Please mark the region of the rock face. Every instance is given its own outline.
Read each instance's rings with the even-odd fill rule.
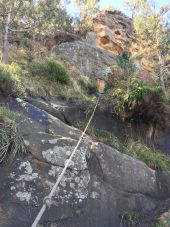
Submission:
[[[170,174],[163,172],[157,172],[151,169],[141,162],[121,153],[113,148],[93,140],[89,137],[85,136],[62,181],[52,201],[52,206],[45,213],[39,225],[46,227],[49,226],[80,227],[109,227],[107,226],[119,227],[122,217],[126,209],[139,212],[141,218],[146,216],[156,209],[170,197]],[[1,182],[0,187],[0,227],[27,227],[31,225],[42,204],[43,198],[47,195],[54,184],[58,175],[62,170],[81,133],[80,131],[67,125],[43,111],[32,105],[19,100],[9,108],[24,114],[23,119],[19,125],[19,131],[23,135],[25,144],[30,152],[27,156],[17,159],[11,167],[1,166],[0,177]]]
[[[154,132],[154,128],[151,131],[152,125],[147,122],[138,121],[136,122],[124,122],[117,117],[113,115],[111,106],[101,97],[100,100],[100,107],[94,117],[92,121],[91,125],[97,129],[100,129],[112,133],[116,136],[122,141],[125,141],[130,138],[134,140],[138,140],[142,141],[146,145],[161,151],[167,154],[170,154],[170,125],[168,124],[169,120],[166,120],[166,128],[161,128]],[[73,97],[68,100],[68,102],[63,102],[63,103],[52,101],[48,103],[40,99],[29,99],[28,102],[41,109],[46,111],[50,114],[58,118],[62,121],[70,125],[76,126],[76,121],[88,120],[88,117],[86,113],[91,104],[89,102],[85,102],[80,98]],[[102,108],[104,105],[104,111]],[[166,114],[163,115],[166,116]]]
[[[107,80],[107,75],[112,72],[111,68],[116,65],[116,56],[119,55],[128,50],[133,55],[137,54],[142,47],[137,38],[133,25],[133,20],[121,12],[117,10],[112,11],[106,11],[94,19],[93,20],[93,32],[87,33],[86,39],[79,41],[70,42],[66,42],[67,39],[62,43],[55,47],[53,51],[58,59],[65,60],[72,65],[76,66],[80,71],[81,73],[90,77],[93,79],[96,78],[103,79]],[[153,61],[146,56],[137,62],[136,62],[140,71],[143,73],[151,73],[155,72],[155,66],[152,61]]]
[[[87,75],[88,76],[92,79],[98,78],[102,78],[107,79],[107,75],[112,72],[110,67],[116,64],[116,57],[112,54],[107,51],[108,50],[98,48],[94,46],[93,45],[93,40],[91,44],[90,45],[90,41],[86,40],[88,41],[77,41],[70,43],[63,43],[58,46],[54,49],[56,57],[62,60],[66,61],[72,65],[76,66],[83,75]]]
[[[121,54],[125,51],[131,48],[132,43],[136,41],[135,32],[133,26],[132,19],[131,19],[121,12],[116,10],[114,11],[107,11],[96,18],[94,20],[94,30],[96,34],[97,38],[97,43],[99,46],[104,48],[116,54]]]

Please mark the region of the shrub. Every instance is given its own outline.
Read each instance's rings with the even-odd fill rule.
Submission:
[[[125,76],[129,76],[133,74],[134,74],[137,69],[136,66],[131,58],[129,53],[128,52],[124,52],[122,55],[117,57],[117,65],[121,70],[122,68],[123,73],[127,75],[123,75]]]
[[[20,152],[25,153],[26,151],[23,141],[23,140],[19,133],[18,134],[17,124],[19,121],[19,116],[15,114],[6,108],[4,107],[0,107],[0,163],[1,163],[5,160],[9,159],[11,162],[19,151]]]
[[[82,80],[79,81],[79,82],[82,88],[86,91],[88,95],[91,95],[97,92],[97,86],[93,83],[88,81]]]
[[[0,64],[0,92],[1,94],[11,96],[9,95],[19,96],[24,93],[24,89],[21,82],[21,71],[18,65],[13,63],[11,64]]]
[[[113,103],[115,108],[115,112],[118,113],[120,113],[124,111],[125,109],[125,107],[131,109],[132,109],[139,104],[149,102],[151,101],[156,103],[165,101],[165,96],[163,91],[161,87],[151,87],[147,85],[146,86],[143,82],[136,79],[132,79],[130,80],[125,82],[116,87],[113,93]],[[149,99],[148,100],[148,101],[145,100]]]
[[[50,80],[56,82],[58,82],[64,84],[68,84],[69,80],[70,82],[70,77],[68,73],[64,67],[63,65],[59,64],[52,60],[48,60],[48,61],[44,63],[40,63],[34,62],[31,64],[29,64],[29,71],[30,71],[32,75],[36,76],[41,76],[45,77]]]

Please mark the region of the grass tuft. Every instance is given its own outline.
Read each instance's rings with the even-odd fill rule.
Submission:
[[[11,95],[15,96],[19,96],[23,94],[24,93],[24,89],[22,85],[21,78],[21,71],[20,67],[16,64],[12,63],[13,64],[0,64],[0,92],[2,95],[6,95],[11,96]]]
[[[23,152],[21,153],[26,153],[26,151],[23,140],[19,133],[17,127],[18,122],[19,124],[19,116],[4,107],[0,107],[0,163],[4,162],[6,160],[10,160],[10,162],[12,162],[16,155],[18,153]]]
[[[97,129],[93,126],[89,126],[87,133],[91,136],[93,136],[99,140],[99,141],[111,146],[117,149],[118,151],[128,155],[142,161],[151,168],[157,170],[166,170],[170,171],[170,158],[168,155],[164,154],[159,151],[155,151],[138,141],[129,140],[127,143],[122,143],[114,134],[104,130],[98,129]],[[74,122],[74,125],[82,130],[86,126],[86,122],[79,119]]]

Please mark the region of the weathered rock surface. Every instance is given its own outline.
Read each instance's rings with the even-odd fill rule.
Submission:
[[[121,216],[125,210],[131,210],[139,212],[142,217],[155,210],[170,197],[170,174],[162,172],[159,173],[149,168],[145,164],[119,152],[112,148],[92,140],[90,137],[86,136],[79,148],[77,153],[73,159],[52,201],[52,205],[45,213],[41,221],[41,226],[70,226],[95,227],[106,227],[111,226],[116,227],[120,226]],[[23,114],[23,119],[19,125],[19,129],[24,138],[25,145],[29,149],[30,153],[25,157],[17,159],[11,167],[1,166],[0,177],[0,227],[26,227],[30,226],[42,204],[43,199],[49,192],[56,180],[78,139],[80,135],[80,131],[67,125],[50,115],[46,112],[18,99],[18,101],[10,108]]]
[[[107,50],[99,48],[94,45],[87,40],[88,41],[77,41],[69,43],[63,43],[54,48],[53,52],[54,51],[57,58],[61,60],[66,61],[70,64],[76,66],[79,71],[84,75],[88,76],[92,79],[98,78],[102,78],[107,79],[107,75],[112,72],[110,67],[116,64],[116,56],[115,56],[107,51]]]
[[[114,116],[112,112],[113,110],[106,107],[107,103],[101,98],[100,102],[101,106],[105,105],[104,111],[102,108],[98,109],[92,121],[92,124],[95,128],[110,132],[117,136],[120,140],[124,141],[129,138],[136,140],[140,139],[144,143],[151,147],[159,150],[165,153],[170,154],[170,128],[168,123],[166,123],[166,128],[161,128],[152,135],[150,137],[150,129],[151,125],[147,123],[140,121],[134,122],[124,122],[116,116]],[[79,98],[73,97],[68,100],[69,101],[64,103],[52,101],[48,102],[48,103],[41,99],[37,99],[33,98],[28,100],[28,102],[41,109],[44,110],[55,117],[59,118],[59,119],[67,124],[75,126],[77,121],[82,121],[86,119],[87,122],[87,116],[86,112],[90,106],[90,102],[86,102]]]
[[[53,52],[56,57],[61,60],[66,60],[68,63],[77,67],[80,72],[81,73],[88,76],[93,79],[96,78],[101,78],[107,80],[108,74],[112,73],[112,69],[116,64],[116,56],[121,54],[126,51],[129,51],[133,56],[137,54],[143,48],[141,44],[138,40],[134,28],[132,19],[127,16],[121,12],[117,10],[111,11],[106,11],[94,19],[93,20],[93,31],[87,33],[86,39],[80,41],[79,38],[73,42],[65,42],[58,45],[54,47]],[[144,56],[142,60],[135,62],[142,74],[147,74],[147,77],[150,78],[149,73],[155,72],[155,64],[152,59],[149,59],[148,56]]]
[[[97,44],[101,47],[102,47],[116,54],[121,54],[125,51],[131,48],[132,42],[136,42],[136,38],[135,31],[134,31],[132,19],[131,19],[121,12],[117,10],[113,10],[115,11],[106,11],[93,20],[94,28],[97,38]]]

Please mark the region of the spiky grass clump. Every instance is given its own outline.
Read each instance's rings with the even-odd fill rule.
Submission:
[[[19,116],[4,107],[0,107],[0,163],[4,162],[6,160],[11,162],[15,158],[16,154],[21,152],[24,153],[26,152],[26,148],[25,148],[23,140],[19,133],[17,127],[18,122],[19,124]]]
[[[170,158],[168,155],[158,152],[160,151],[155,151],[138,141],[136,141],[130,140],[127,145],[127,149],[123,151],[125,153],[144,162],[150,167],[157,170],[169,170],[170,172]]]
[[[151,168],[157,170],[166,170],[170,171],[170,158],[168,155],[164,154],[159,151],[156,151],[148,147],[144,144],[139,141],[130,140],[125,143],[122,143],[114,134],[104,130],[98,129],[97,129],[93,126],[89,126],[87,133],[91,136],[93,136],[100,141],[117,149],[118,151],[128,155],[142,161]],[[85,125],[85,121],[83,121],[79,119],[74,122],[75,126],[81,129],[84,129]]]

